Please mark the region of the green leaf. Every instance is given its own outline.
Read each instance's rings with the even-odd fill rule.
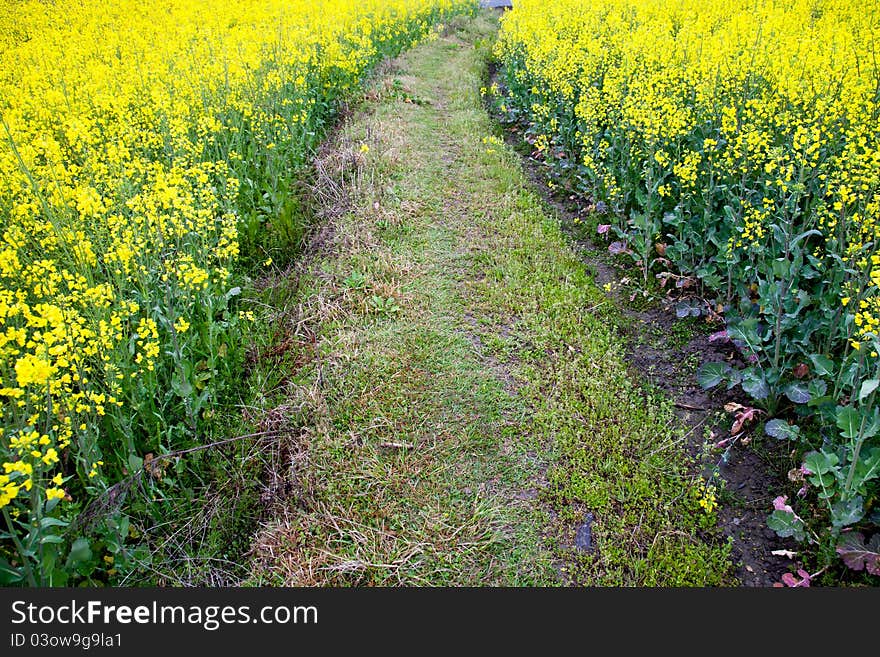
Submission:
[[[8,586],[24,580],[24,570],[20,567],[14,567],[4,558],[0,557],[0,586]]]
[[[825,356],[820,354],[811,354],[809,357],[815,368],[815,372],[820,376],[826,376],[833,377],[835,369],[834,362]]]
[[[875,406],[871,411],[867,411],[863,407],[862,412],[867,414],[866,422],[861,430],[861,437],[864,439],[870,438],[876,435],[880,430],[880,409]]]
[[[856,386],[856,378],[860,370],[858,361],[854,361],[842,369],[839,382],[846,386]]]
[[[131,453],[128,458],[128,464],[131,472],[137,472],[143,465],[143,459],[135,454]]]
[[[834,472],[830,471],[823,474],[811,475],[810,478],[811,482],[815,485],[827,489],[833,489],[836,482],[836,477]]]
[[[809,382],[808,391],[811,397],[811,401],[815,401],[818,398],[825,397],[828,387],[827,383],[820,379],[813,379]]]
[[[880,384],[880,379],[869,379],[871,380],[866,380],[862,383],[858,397],[859,403],[873,392],[874,392]]]
[[[867,455],[863,454],[854,468],[854,475],[852,485],[852,490],[857,490],[867,482],[880,476],[880,448],[873,448]]]
[[[709,389],[715,387],[727,378],[731,369],[727,363],[715,362],[703,365],[699,370],[697,374],[697,380],[700,386],[704,389]]]
[[[42,537],[39,542],[44,545],[49,544],[59,544],[65,542],[62,536],[50,534]]]
[[[186,379],[182,378],[176,374],[172,378],[172,388],[177,395],[183,398],[189,397],[193,391],[193,385]]]
[[[847,406],[845,407],[838,407],[836,417],[836,422],[837,426],[841,431],[841,435],[845,438],[852,439],[858,436],[861,423],[861,414],[853,407]]]
[[[69,578],[69,573],[61,568],[56,568],[52,573],[51,579],[48,586],[55,587],[63,587],[67,586]]]
[[[800,430],[798,426],[790,424],[784,420],[780,419],[772,419],[765,423],[764,430],[770,436],[780,440],[797,440],[800,436]]]
[[[841,501],[833,505],[831,509],[831,515],[832,525],[837,528],[842,528],[856,523],[864,517],[863,502],[862,497],[858,496],[854,498],[846,501]]]
[[[80,564],[89,561],[92,557],[92,551],[89,545],[88,539],[84,537],[80,537],[75,540],[71,546],[67,561],[67,568],[74,568]]]
[[[768,525],[779,537],[793,537],[799,541],[803,541],[806,537],[803,521],[795,514],[780,510],[774,510],[767,520]]]
[[[54,526],[64,527],[70,524],[66,521],[62,520],[52,517],[48,516],[44,516],[40,521],[40,527],[44,529]]]
[[[812,473],[818,475],[823,475],[831,471],[839,462],[837,455],[832,453],[818,452],[814,451],[807,454],[804,461],[804,466]]]
[[[761,373],[750,369],[743,372],[743,379],[741,383],[742,389],[756,400],[764,400],[769,396],[770,392],[769,386]]]
[[[752,350],[757,351],[760,346],[762,341],[756,330],[757,322],[757,318],[749,318],[740,322],[736,325],[728,328],[728,335],[734,342],[739,341],[749,346]]]
[[[789,400],[797,404],[803,404],[808,403],[811,399],[811,395],[806,385],[799,382],[794,382],[787,386],[784,393]]]
[[[822,500],[831,500],[835,495],[835,491],[832,484],[825,484],[823,488],[817,492],[817,497]],[[813,485],[819,487],[824,485],[818,480],[820,479],[810,477],[810,480]],[[826,479],[832,476],[830,475],[823,475]]]
[[[812,229],[802,233],[793,239],[791,243],[791,250],[801,241],[807,237],[814,235],[818,236],[822,236],[822,233],[818,230]]]
[[[787,279],[790,275],[791,264],[790,261],[784,258],[778,258],[772,261],[772,270],[775,277],[781,279]]]

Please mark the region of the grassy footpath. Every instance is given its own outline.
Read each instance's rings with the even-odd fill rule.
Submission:
[[[325,206],[348,205],[324,222],[300,270],[275,278],[263,293],[278,337],[252,375],[267,391],[257,415],[259,427],[286,427],[285,456],[277,460],[271,519],[255,539],[253,584],[545,585],[563,583],[606,585],[698,585],[730,582],[729,552],[696,500],[700,486],[668,402],[650,396],[628,379],[613,309],[523,176],[517,155],[491,137],[498,133],[481,105],[479,90],[496,24],[493,16],[485,14],[457,25],[383,69],[360,111],[352,117],[318,161]],[[593,513],[591,554],[573,548],[575,531],[587,512]]]

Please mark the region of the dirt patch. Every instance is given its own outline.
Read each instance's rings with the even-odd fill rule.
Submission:
[[[783,574],[791,571],[792,561],[780,552],[797,550],[794,541],[778,538],[765,522],[772,509],[773,492],[785,490],[787,483],[779,474],[779,465],[786,457],[779,443],[770,444],[756,434],[757,421],[733,438],[729,432],[737,416],[724,410],[732,404],[749,407],[749,400],[742,392],[719,390],[705,391],[698,385],[695,374],[701,364],[724,360],[736,365],[740,357],[732,347],[712,337],[723,325],[712,326],[693,320],[682,320],[675,315],[675,296],[644,298],[634,285],[620,285],[641,274],[614,261],[607,251],[607,245],[584,238],[583,221],[597,212],[597,204],[559,187],[548,185],[546,164],[532,156],[521,126],[503,123],[487,101],[486,109],[502,128],[505,141],[522,156],[523,169],[532,185],[549,207],[556,211],[563,231],[571,240],[583,262],[590,268],[599,284],[612,287],[607,296],[614,301],[620,319],[618,329],[625,338],[626,358],[631,377],[648,389],[660,390],[672,400],[685,436],[687,450],[708,475],[714,471],[723,485],[718,514],[720,531],[731,538],[736,577],[745,586],[767,587],[780,582]],[[486,87],[493,83],[503,86],[495,68],[489,67]],[[721,446],[707,452],[706,446]]]

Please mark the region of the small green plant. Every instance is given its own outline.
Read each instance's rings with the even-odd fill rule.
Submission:
[[[343,282],[345,287],[351,290],[363,290],[366,285],[366,276],[362,273],[356,270],[355,269]]]
[[[373,295],[370,299],[370,303],[373,311],[387,317],[392,316],[400,312],[401,309],[394,297],[388,297],[384,298],[378,295]]]

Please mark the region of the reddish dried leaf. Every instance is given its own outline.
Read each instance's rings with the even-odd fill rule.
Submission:
[[[773,500],[774,510],[781,511],[788,513],[794,513],[792,507],[787,504],[787,496],[779,496]]]
[[[616,241],[609,244],[608,250],[610,254],[615,255],[626,253],[633,253],[627,246],[625,242],[620,241]]]
[[[846,565],[850,568],[857,571],[865,570],[872,575],[880,575],[880,533],[874,534],[866,545],[864,535],[860,532],[851,532],[842,536],[838,543],[836,550]]]

